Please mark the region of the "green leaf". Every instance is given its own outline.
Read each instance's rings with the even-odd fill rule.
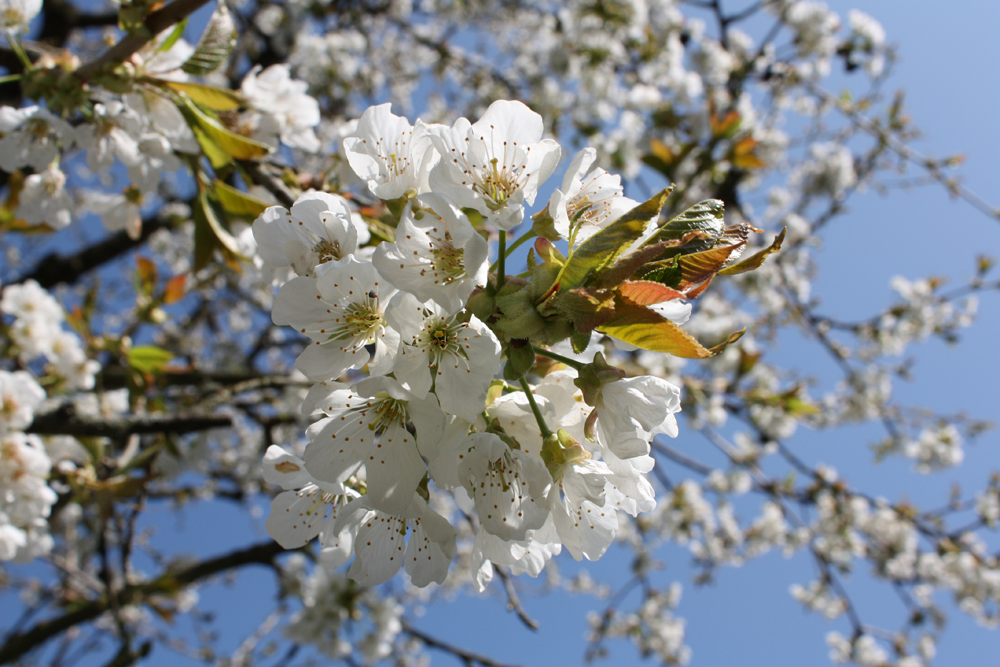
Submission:
[[[609,265],[633,243],[641,237],[649,222],[658,215],[673,188],[667,188],[633,209],[588,239],[574,250],[560,278],[560,290],[580,286],[590,273],[596,274]]]
[[[160,45],[157,49],[158,53],[166,52],[181,38],[188,24],[189,17],[186,17],[176,25],[170,34]]]
[[[533,347],[525,340],[511,341],[511,344],[507,351],[508,358],[503,370],[503,378],[509,382],[515,382],[529,372],[534,365],[536,360],[536,356]]]
[[[216,179],[213,182],[214,192],[221,206],[225,211],[233,216],[252,220],[257,218],[263,211],[271,205]]]
[[[215,111],[227,111],[237,109],[246,105],[246,101],[239,92],[224,88],[191,82],[161,80],[162,84],[176,92],[185,94],[193,101]]]
[[[231,162],[233,158],[240,159],[255,159],[268,155],[272,150],[269,146],[234,133],[227,129],[216,119],[210,116],[187,97],[180,97],[184,104],[182,110],[198,141],[213,167],[217,169]]]
[[[678,325],[646,307],[636,306],[620,301],[616,309],[614,318],[599,328],[604,333],[646,350],[666,353],[685,358],[706,358],[718,354],[729,344],[739,339],[746,330],[734,333],[723,343],[712,348],[706,348]]]
[[[226,4],[220,1],[216,10],[212,16],[193,54],[182,64],[181,69],[188,74],[202,76],[213,72],[229,59],[235,47],[238,34],[238,29]]]
[[[215,249],[221,245],[211,226],[204,211],[201,196],[194,203],[192,210],[192,216],[194,223],[194,252],[193,267],[195,273],[208,266],[212,261]]]
[[[711,199],[699,202],[662,225],[659,231],[643,244],[644,247],[664,241],[673,241],[677,242],[683,239],[685,235],[695,232],[710,242],[720,237],[724,230],[724,204],[721,200]]]
[[[127,359],[129,366],[141,372],[148,373],[154,373],[162,370],[175,355],[170,351],[151,345],[134,346],[127,352]]]
[[[237,241],[223,225],[217,214],[213,205],[209,198],[207,190],[203,190],[198,197],[207,223],[223,248],[224,248],[238,258],[246,259],[242,256],[241,250]]]
[[[760,267],[768,256],[779,251],[786,234],[787,228],[783,228],[779,235],[775,238],[771,245],[765,248],[751,256],[743,259],[719,271],[723,275],[734,275],[757,269]]]

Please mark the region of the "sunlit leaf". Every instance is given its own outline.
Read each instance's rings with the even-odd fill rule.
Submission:
[[[772,244],[749,257],[743,259],[719,271],[720,274],[727,275],[734,275],[749,271],[754,270],[760,267],[768,256],[779,251],[786,234],[787,228],[783,228],[779,235],[775,238]]]
[[[213,184],[215,194],[224,210],[233,216],[251,219],[256,219],[267,208],[272,205],[216,179]]]
[[[224,88],[191,82],[173,81],[163,80],[162,84],[174,91],[185,94],[193,101],[215,111],[223,111],[234,110],[246,105],[246,101],[238,92]]]
[[[659,283],[651,281],[626,281],[618,289],[618,295],[633,304],[643,306],[653,305],[680,298],[686,298],[684,294]]]
[[[183,35],[187,26],[189,17],[186,17],[177,24],[165,40],[161,43],[157,49],[158,54],[170,50]]]
[[[136,257],[137,270],[137,274],[140,290],[147,295],[151,294],[157,282],[157,268],[154,262],[142,256]]]
[[[724,228],[724,203],[717,199],[708,199],[700,202],[663,224],[657,232],[643,244],[644,247],[665,241],[679,241],[692,232],[696,232],[704,238],[713,241],[722,235]]]
[[[208,196],[207,191],[202,191],[199,197],[200,202],[208,224],[214,234],[219,241],[222,247],[237,257],[241,257],[242,255],[239,245],[235,238],[224,226],[218,216]]]
[[[729,344],[739,339],[745,331],[736,332],[723,343],[712,348],[706,348],[678,325],[646,307],[619,304],[615,318],[598,328],[604,333],[640,348],[657,352],[662,352],[685,358],[707,358],[719,353]]]
[[[560,280],[560,289],[573,288],[583,283],[588,274],[597,273],[608,266],[642,236],[650,220],[654,219],[659,213],[672,188],[667,188],[637,206],[614,222],[592,236],[575,249],[567,264]]]
[[[150,373],[161,371],[175,356],[172,352],[152,345],[143,345],[132,347],[127,354],[127,363],[133,368],[141,372]]]
[[[164,291],[163,300],[165,304],[169,304],[174,303],[183,298],[186,292],[186,282],[187,274],[180,274],[171,279],[167,284]]]
[[[214,168],[220,168],[234,159],[256,159],[268,155],[272,150],[269,146],[235,133],[227,129],[216,119],[208,115],[189,99],[181,98],[184,102],[184,112],[202,148]]]

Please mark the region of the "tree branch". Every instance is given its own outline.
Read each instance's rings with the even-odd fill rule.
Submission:
[[[61,283],[73,284],[84,274],[141,245],[155,232],[170,225],[171,221],[165,217],[157,217],[143,221],[142,232],[138,239],[132,239],[123,230],[73,255],[67,256],[51,253],[45,257],[28,273],[4,284],[19,284],[33,279],[43,288],[50,288]]]
[[[404,620],[402,623],[403,631],[427,645],[427,646],[441,650],[451,654],[461,659],[468,665],[478,663],[487,667],[514,667],[496,661],[489,657],[460,648],[447,643],[430,636],[415,628]]]
[[[135,31],[127,35],[119,42],[95,60],[75,70],[75,76],[83,82],[87,82],[108,65],[124,62],[154,38],[157,34],[179,22],[206,4],[210,0],[174,0],[174,2],[148,15],[143,23],[148,31]]]
[[[175,593],[186,586],[221,572],[251,564],[271,564],[274,558],[285,551],[280,545],[271,540],[205,561],[173,573],[168,572],[148,583],[124,588],[117,600],[121,605],[142,603],[150,595]],[[111,608],[111,600],[104,597],[84,603],[73,610],[55,618],[41,622],[26,632],[13,634],[0,649],[0,664],[11,663],[26,653],[40,646],[57,635],[75,626],[95,619]]]
[[[104,418],[77,415],[74,408],[67,404],[49,413],[37,414],[27,432],[42,435],[68,435],[80,437],[90,437],[101,436],[116,439],[124,438],[134,434],[163,433],[176,433],[180,434],[231,426],[231,418],[223,415],[208,415],[190,414],[182,415],[160,414]]]

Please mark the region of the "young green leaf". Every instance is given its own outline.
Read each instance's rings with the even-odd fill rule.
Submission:
[[[246,105],[246,102],[238,92],[224,88],[189,82],[162,80],[162,84],[176,92],[185,94],[194,102],[215,111],[223,111],[234,110]]]
[[[233,216],[252,220],[257,218],[267,208],[271,205],[216,179],[213,184],[215,194],[224,210]]]
[[[709,244],[723,234],[724,228],[724,204],[721,200],[709,199],[700,202],[663,224],[657,232],[643,244],[644,247],[664,241],[679,241],[686,235],[696,231],[700,236],[708,240]]]
[[[155,346],[150,345],[134,346],[127,352],[127,359],[129,366],[141,372],[150,373],[161,371],[175,355],[171,352]]]
[[[636,306],[619,301],[614,318],[600,327],[601,332],[646,350],[666,353],[685,358],[707,358],[719,353],[729,344],[739,339],[745,331],[736,332],[723,343],[712,348],[706,348],[678,325],[646,307]]]
[[[212,16],[193,54],[181,65],[181,69],[188,74],[203,76],[214,71],[227,61],[235,48],[238,32],[237,26],[225,2],[220,1],[216,10]]]
[[[614,222],[592,236],[574,250],[560,278],[560,289],[567,289],[581,285],[589,273],[596,274],[608,266],[642,236],[650,220],[654,219],[659,213],[672,188],[667,188],[637,206]]]
[[[269,146],[237,134],[227,129],[217,120],[209,115],[186,97],[181,97],[184,104],[182,110],[198,141],[213,167],[217,169],[236,159],[256,159],[269,154],[272,150]]]

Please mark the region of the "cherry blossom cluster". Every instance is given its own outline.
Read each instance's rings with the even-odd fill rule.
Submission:
[[[310,339],[295,367],[315,384],[304,401],[303,412],[321,417],[306,432],[310,442],[302,459],[273,445],[265,458],[265,478],[285,489],[273,502],[267,530],[285,547],[298,547],[320,535],[322,563],[334,569],[354,557],[348,576],[366,585],[387,582],[403,565],[417,587],[444,580],[456,551],[456,528],[427,505],[432,492],[453,491],[479,519],[470,568],[480,591],[493,577],[492,562],[536,577],[550,558],[565,548],[575,559],[599,559],[616,536],[619,510],[633,516],[655,508],[653,488],[643,475],[653,468],[649,442],[658,433],[676,436],[681,393],[675,385],[651,376],[632,377],[594,361],[601,380],[589,385],[581,377],[582,362],[517,386],[499,379],[505,354],[498,334],[466,307],[471,296],[490,285],[488,241],[468,218],[472,211],[501,234],[516,227],[559,160],[559,144],[543,137],[542,118],[518,102],[498,101],[474,124],[462,117],[450,126],[410,123],[382,105],[367,110],[343,145],[350,165],[375,196],[401,209],[393,242],[378,243],[368,260],[361,252],[349,202],[336,195],[312,191],[300,197],[290,209],[270,207],[253,223],[260,256],[275,268],[290,267],[296,275],[282,285],[271,312],[274,323],[290,326]],[[623,196],[619,179],[592,165],[596,154],[588,148],[577,157],[546,209],[561,237],[580,243],[637,205]]]

